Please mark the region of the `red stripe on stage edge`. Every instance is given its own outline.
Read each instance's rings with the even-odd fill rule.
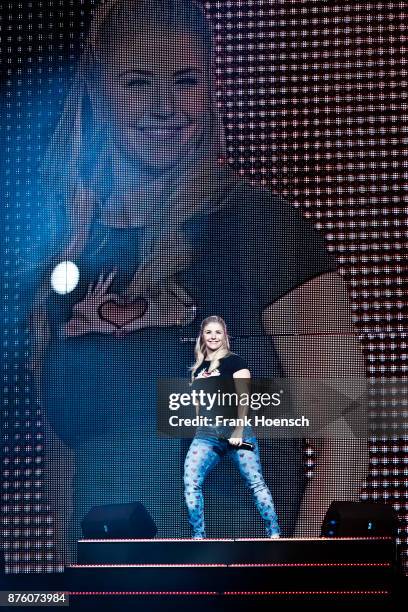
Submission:
[[[104,538],[102,539],[79,539],[78,542],[89,542],[93,543],[98,542],[145,542],[153,543],[164,542],[199,542],[203,541],[222,542],[231,542],[236,541],[232,538],[206,538],[199,540],[194,540],[191,538],[179,538],[157,539],[154,538],[150,539],[121,538],[113,539]],[[270,541],[270,538],[265,538],[261,539]]]
[[[362,537],[322,537],[314,538],[310,537],[288,538],[283,537],[274,540],[269,538],[206,538],[198,540],[194,540],[190,538],[146,539],[128,539],[124,538],[116,539],[79,539],[77,543],[91,543],[102,542],[106,543],[113,542],[147,542],[151,543],[166,542],[231,542],[258,541],[267,541],[271,543],[273,542],[292,541],[296,542],[301,541],[337,541],[363,541],[394,540],[394,538],[390,536],[366,536]]]
[[[70,596],[82,595],[87,596],[136,595],[153,596],[161,595],[192,596],[213,595],[230,596],[243,595],[247,596],[262,595],[352,595],[390,595],[390,591],[382,590],[328,590],[324,591],[320,590],[314,591],[228,591],[224,592],[208,591],[111,591],[65,591]]]
[[[290,541],[298,542],[299,541],[313,541],[317,542],[322,541],[355,541],[376,540],[374,541],[383,540],[394,540],[394,538],[390,536],[373,536],[351,537],[322,537],[324,536],[316,538],[308,537],[288,538],[282,537],[278,539],[272,540],[269,538],[237,538],[233,541],[243,542],[244,541],[267,541],[271,542]]]
[[[314,591],[240,591],[224,592],[223,595],[231,596],[240,595],[245,595],[249,596],[254,595],[390,595],[390,591],[382,590],[329,590],[325,591],[319,590]]]
[[[73,569],[92,568],[105,568],[109,569],[114,568],[181,568],[208,567],[228,567],[228,564],[74,564],[66,566]]]
[[[93,568],[104,568],[108,569],[115,568],[194,568],[198,567],[227,568],[262,567],[392,567],[391,562],[339,562],[315,563],[311,562],[309,563],[250,563],[230,564],[226,563],[222,564],[202,564],[198,563],[190,564],[73,564],[66,566],[72,569]]]
[[[69,591],[65,592],[70,596],[81,595],[89,596],[122,595],[177,595],[177,596],[194,595],[200,596],[205,595],[219,595],[219,593],[215,591],[214,592],[210,591],[151,591],[103,591]]]
[[[248,564],[229,564],[228,567],[392,567],[392,564],[389,562],[347,562],[346,563],[342,562],[336,563],[337,562],[329,563],[314,563],[286,563]]]

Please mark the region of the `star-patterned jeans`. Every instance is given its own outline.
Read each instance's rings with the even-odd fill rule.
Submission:
[[[267,537],[281,533],[272,497],[270,491],[263,478],[257,441],[255,437],[249,437],[244,439],[254,445],[254,451],[240,449],[232,446],[225,440],[221,439],[199,438],[195,437],[192,442],[187,453],[184,465],[184,494],[189,516],[189,521],[193,531],[193,538],[205,538],[204,507],[202,488],[205,479],[208,474],[217,464],[223,455],[228,455],[236,465],[247,486],[250,490],[257,508],[265,523]]]

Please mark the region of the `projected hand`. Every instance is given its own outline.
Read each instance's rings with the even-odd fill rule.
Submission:
[[[115,332],[118,326],[101,317],[99,310],[102,305],[109,301],[120,301],[120,298],[116,294],[108,293],[108,289],[112,282],[117,270],[113,270],[104,280],[104,274],[100,275],[96,284],[90,283],[85,297],[73,307],[73,317],[64,325],[64,335],[69,336],[76,336],[91,333],[110,333]]]
[[[139,316],[121,326],[121,327],[114,332],[117,337],[122,337],[132,332],[149,327],[163,327],[177,325],[186,325],[195,319],[197,313],[196,306],[192,303],[190,298],[183,289],[176,287],[169,288],[165,287],[145,299],[146,306]]]

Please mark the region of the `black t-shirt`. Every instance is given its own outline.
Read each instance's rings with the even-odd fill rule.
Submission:
[[[215,394],[216,399],[209,412],[204,405],[200,405],[199,415],[212,418],[214,424],[206,426],[202,425],[197,428],[196,437],[200,438],[205,437],[229,437],[234,428],[234,425],[223,425],[215,426],[215,420],[216,416],[221,416],[227,419],[236,419],[238,416],[237,406],[235,400],[222,399],[222,394],[233,394],[237,393],[234,381],[234,373],[240,370],[249,369],[247,363],[243,358],[233,353],[220,359],[217,367],[209,372],[211,360],[204,360],[194,374],[194,380],[192,385],[192,389],[198,391]],[[246,437],[253,435],[252,428],[245,426],[243,436]],[[226,395],[226,398],[235,396]]]
[[[261,314],[264,308],[311,278],[336,268],[335,262],[326,249],[323,238],[310,222],[293,206],[267,189],[240,179],[230,193],[226,206],[215,212],[201,213],[183,223],[183,229],[194,247],[195,259],[190,267],[176,275],[176,281],[188,292],[197,308],[195,321],[186,325],[150,326],[119,339],[110,334],[90,334],[78,337],[62,338],[59,332],[62,324],[70,318],[73,305],[82,299],[90,282],[95,282],[102,271],[109,272],[115,267],[120,268],[109,290],[121,293],[130,281],[138,265],[143,228],[119,229],[95,224],[86,248],[76,262],[80,270],[80,282],[74,291],[66,295],[52,294],[49,305],[49,314],[53,329],[51,344],[47,353],[44,398],[48,409],[55,417],[55,423],[65,439],[70,436],[69,420],[75,415],[81,422],[80,433],[109,428],[119,420],[136,422],[136,415],[142,414],[145,423],[147,406],[150,413],[155,411],[155,388],[157,377],[187,377],[201,320],[216,313],[226,321],[235,355],[225,360],[221,368],[245,367],[240,359],[250,363],[252,376],[269,377],[282,375],[282,369],[272,340],[263,330]]]
[[[197,369],[194,374],[194,379],[201,378],[207,378],[211,376],[233,377],[234,373],[242,369],[249,369],[245,360],[236,354],[233,353],[224,357],[219,360],[219,366],[208,374],[208,370],[211,364],[211,360],[204,360],[202,364]]]
[[[47,408],[59,432],[64,439],[72,438],[70,422],[76,423],[75,438],[91,435],[92,430],[110,429],[118,420],[135,422],[141,413],[145,424],[147,405],[151,414],[155,409],[155,386],[157,377],[187,377],[201,320],[210,315],[219,314],[226,322],[236,355],[224,361],[222,368],[247,367],[239,359],[251,363],[251,376],[270,377],[282,375],[281,366],[271,338],[264,333],[261,315],[264,308],[308,280],[324,272],[337,269],[335,262],[325,247],[323,237],[296,208],[267,189],[240,179],[231,191],[226,206],[215,212],[199,214],[183,223],[183,228],[195,251],[195,260],[189,268],[179,273],[176,280],[188,293],[197,307],[195,320],[188,325],[156,327],[148,327],[119,339],[110,334],[95,334],[63,339],[59,332],[62,324],[70,318],[73,305],[82,299],[90,282],[95,282],[102,271],[109,272],[115,267],[120,268],[109,290],[121,293],[130,281],[138,265],[143,228],[109,228],[96,222],[85,250],[76,262],[80,270],[80,282],[74,291],[66,295],[53,294],[50,300],[49,313],[53,329],[44,376],[44,397]]]

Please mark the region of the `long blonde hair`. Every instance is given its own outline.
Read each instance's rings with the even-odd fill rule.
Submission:
[[[242,180],[226,162],[227,152],[223,124],[217,108],[215,78],[215,52],[210,25],[200,4],[194,0],[105,0],[97,6],[61,117],[50,142],[40,170],[42,180],[54,219],[53,225],[56,229],[58,201],[64,220],[63,238],[51,242],[52,255],[46,265],[45,278],[49,278],[49,268],[62,258],[80,256],[88,241],[91,224],[95,217],[98,204],[110,192],[106,180],[113,162],[109,155],[109,146],[102,126],[96,124],[92,113],[88,91],[89,81],[106,53],[106,37],[121,37],[122,28],[142,28],[146,21],[184,31],[198,38],[207,62],[210,98],[204,134],[195,144],[194,150],[159,177],[149,182],[144,194],[142,185],[141,194],[150,205],[151,214],[147,223],[141,263],[124,293],[129,299],[158,292],[162,288],[179,288],[174,276],[190,266],[194,260],[194,250],[183,230],[182,223],[201,211],[214,211],[226,205],[233,188]],[[155,193],[165,204],[159,207],[154,206]]]
[[[204,328],[210,323],[218,323],[222,326],[224,333],[224,340],[222,346],[213,353],[208,371],[209,373],[220,366],[220,359],[233,353],[230,349],[230,341],[225,321],[219,315],[213,315],[206,318],[201,322],[200,331],[195,344],[195,362],[189,369],[191,372],[191,383],[194,379],[194,375],[196,371],[203,362],[207,355],[207,351],[204,336]]]

